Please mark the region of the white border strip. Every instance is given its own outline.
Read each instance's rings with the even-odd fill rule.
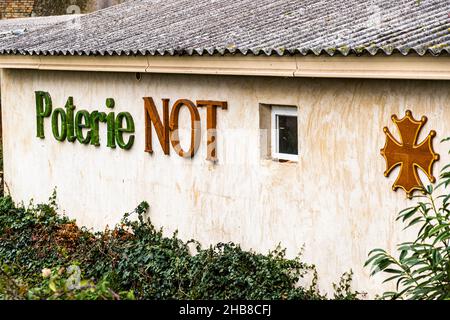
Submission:
[[[238,55],[234,56],[96,56],[28,56],[6,55],[0,57],[0,68],[13,69],[59,70],[76,71],[119,72],[134,72],[219,75],[265,76],[286,77],[306,77],[404,79],[450,79],[450,56],[441,56],[437,57],[429,56],[403,56],[399,55],[385,56],[337,57],[318,56],[287,56],[283,57],[249,56]]]

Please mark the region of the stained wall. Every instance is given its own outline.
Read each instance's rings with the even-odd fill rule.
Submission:
[[[435,177],[443,165],[449,161],[447,146],[438,142],[449,134],[450,106],[448,82],[438,81],[332,79],[145,74],[139,82],[133,73],[110,73],[3,70],[2,99],[5,174],[6,188],[16,201],[46,201],[56,186],[60,212],[77,219],[78,223],[96,229],[101,229],[119,222],[124,212],[130,211],[144,199],[150,204],[149,216],[155,225],[169,234],[177,230],[183,239],[196,238],[204,244],[232,241],[241,244],[245,248],[265,253],[281,244],[292,257],[304,249],[303,259],[317,265],[321,290],[330,291],[332,282],[337,282],[341,274],[351,269],[355,272],[354,288],[374,294],[389,288],[381,284],[383,276],[369,277],[369,270],[363,266],[369,250],[378,247],[394,250],[397,243],[411,238],[412,234],[402,231],[403,226],[395,220],[398,211],[413,204],[401,191],[393,192],[391,188],[398,170],[389,178],[384,178],[385,162],[380,153],[385,141],[383,127],[388,126],[397,137],[391,114],[403,116],[406,109],[410,109],[416,118],[426,115],[429,119],[418,140],[423,139],[432,128],[437,131],[434,146],[442,158],[434,168]],[[181,159],[172,148],[170,156],[164,155],[154,132],[153,155],[144,152],[144,107],[143,98],[152,96],[161,111],[161,98],[200,100],[222,100],[228,102],[228,111],[218,111],[218,163],[206,161],[206,110],[200,109],[202,138],[199,150],[193,159]],[[106,125],[100,128],[101,147],[56,141],[52,135],[50,118],[45,120],[45,139],[36,138],[36,115],[34,94],[36,90],[48,91],[52,96],[54,108],[63,107],[68,97],[72,95],[77,109],[108,111],[105,105],[106,98],[115,98],[115,112],[128,111],[134,118],[136,129],[134,146],[130,151],[106,147]],[[299,163],[280,163],[264,157],[261,151],[260,104],[294,105],[298,107],[299,149]],[[189,113],[184,109],[180,116],[182,146],[188,146]]]

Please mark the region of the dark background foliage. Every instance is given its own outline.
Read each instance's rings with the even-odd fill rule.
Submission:
[[[68,0],[36,0],[33,11],[37,16],[41,16],[60,15],[67,14],[67,8],[72,5],[76,5],[81,8],[81,12],[85,12],[88,8],[88,0],[78,0],[74,1]]]

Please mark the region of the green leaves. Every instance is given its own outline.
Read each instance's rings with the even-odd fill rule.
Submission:
[[[24,284],[22,293],[14,293],[14,297],[21,299],[207,299],[251,299],[255,300],[278,299],[326,299],[317,288],[317,273],[314,266],[301,262],[301,256],[291,259],[286,258],[286,250],[279,247],[265,255],[243,250],[240,246],[232,243],[222,243],[203,249],[196,240],[183,242],[175,232],[171,238],[164,235],[162,229],[156,229],[148,219],[148,203],[142,202],[133,212],[127,213],[115,228],[94,234],[84,229],[77,228],[74,222],[56,214],[57,208],[56,193],[54,193],[47,204],[31,205],[27,208],[15,206],[10,198],[0,198],[0,264],[15,266],[10,276]],[[352,273],[345,274],[335,288],[334,299],[357,299],[360,294],[351,289]],[[2,281],[0,274],[0,299],[7,298],[5,294],[12,286],[11,282]],[[298,282],[309,274],[314,278],[304,286],[299,286]],[[79,265],[83,270],[73,266],[60,273],[60,266]],[[42,279],[43,269],[52,276]]]
[[[395,220],[399,220],[402,219],[403,222],[408,219],[416,213],[421,207],[420,204],[419,206],[413,207],[408,208],[403,210],[399,213],[397,219]]]
[[[369,252],[365,266],[371,266],[371,275],[381,272],[385,272],[387,277],[384,282],[396,281],[396,291],[385,292],[382,298],[389,299],[450,299],[450,213],[448,209],[450,194],[445,188],[442,195],[436,197],[432,194],[441,187],[447,188],[450,183],[450,164],[442,168],[439,182],[436,187],[430,186],[426,187],[426,195],[417,198],[426,200],[418,201],[417,205],[400,211],[396,220],[406,224],[405,229],[414,227],[417,231],[416,239],[412,242],[406,242],[398,245],[399,255],[398,259],[390,255],[384,249],[375,249]],[[447,142],[450,138],[442,140]]]

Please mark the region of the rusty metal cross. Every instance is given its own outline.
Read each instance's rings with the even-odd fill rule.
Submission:
[[[407,110],[405,116],[400,121],[395,114],[391,117],[397,128],[400,134],[400,142],[394,138],[386,126],[383,130],[386,135],[386,142],[384,147],[381,151],[381,155],[386,159],[386,170],[384,174],[387,178],[395,167],[400,166],[400,172],[392,188],[395,192],[399,188],[403,189],[409,198],[411,198],[414,190],[423,190],[423,185],[416,169],[420,168],[427,176],[431,182],[435,182],[435,178],[432,174],[433,163],[439,159],[439,155],[433,151],[432,140],[437,134],[433,129],[422,143],[417,144],[417,138],[422,128],[428,120],[424,115],[419,122],[414,119],[410,110]]]

